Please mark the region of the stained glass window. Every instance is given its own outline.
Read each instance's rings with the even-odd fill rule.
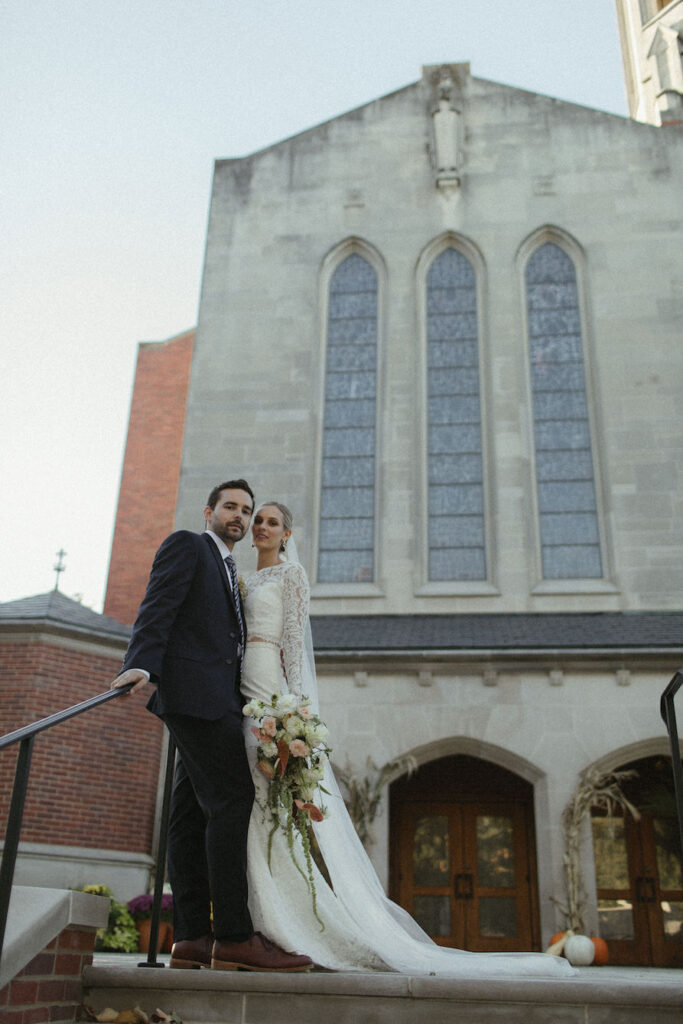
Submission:
[[[427,317],[428,492],[429,518],[428,526],[429,581],[486,580],[485,528],[478,343],[476,277],[470,261],[456,249],[448,248],[435,258],[428,271],[426,285]]]
[[[327,330],[321,509],[318,567],[318,582],[368,582],[374,579],[374,535],[375,419],[377,344],[377,275],[366,259],[354,252],[337,267],[330,282]]]
[[[571,257],[555,243],[545,242],[533,253],[526,266],[526,285],[536,461],[536,473],[543,579],[601,578],[603,574],[599,538],[597,510],[576,271]]]

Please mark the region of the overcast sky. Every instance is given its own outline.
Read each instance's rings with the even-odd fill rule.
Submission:
[[[0,381],[0,602],[44,592],[53,587],[55,554],[61,546],[68,552],[60,589],[98,611],[102,608],[138,341],[163,340],[195,324],[213,160],[247,154],[417,80],[423,64],[470,61],[473,75],[622,115],[627,113],[614,0],[395,0],[259,0],[0,0],[0,291],[2,362]],[[164,507],[168,497],[150,494],[148,514]]]

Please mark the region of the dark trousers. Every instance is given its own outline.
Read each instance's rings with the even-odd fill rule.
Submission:
[[[249,820],[254,797],[254,787],[245,751],[241,713],[235,712],[217,720],[206,720],[178,714],[164,714],[163,719],[176,744],[179,755],[171,800],[168,849],[168,872],[174,899],[174,940],[195,939],[211,932],[210,901],[213,908],[213,931],[216,938],[237,941],[248,939],[254,931],[247,904],[247,839]]]

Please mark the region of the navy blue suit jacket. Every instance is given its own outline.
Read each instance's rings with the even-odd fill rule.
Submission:
[[[240,640],[239,622],[234,599],[220,552],[210,536],[179,530],[165,539],[155,556],[146,593],[139,609],[122,670],[129,668],[147,669],[156,689],[147,706],[154,714],[176,713],[207,719],[217,719],[232,711],[241,711],[242,700],[239,690],[239,670],[238,647]]]

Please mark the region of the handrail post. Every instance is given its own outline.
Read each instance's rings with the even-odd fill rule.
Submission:
[[[17,758],[17,764],[6,830],[4,847],[0,869],[0,958],[1,960],[18,848],[25,801],[28,785],[31,759],[35,735],[30,735],[22,740]]]
[[[679,827],[679,832],[682,852],[683,850],[683,769],[679,744],[674,703],[674,697],[683,684],[683,669],[679,669],[675,674],[662,695],[660,707],[662,717],[667,727],[670,743],[674,784],[674,791]]]
[[[147,960],[138,964],[139,967],[164,967],[164,964],[157,961],[157,953],[162,897],[165,877],[168,833],[168,826],[175,761],[176,745],[169,732],[162,806],[158,838],[155,881],[150,930],[150,936]]]

